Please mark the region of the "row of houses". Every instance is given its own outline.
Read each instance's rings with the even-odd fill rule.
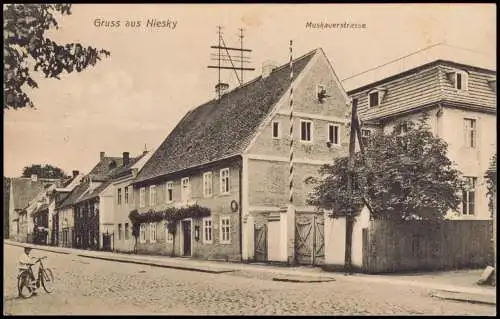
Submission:
[[[321,165],[331,163],[332,159],[346,155],[348,150],[348,134],[345,123],[351,100],[357,99],[363,127],[362,135],[367,137],[377,130],[388,131],[400,119],[413,119],[423,112],[431,114],[429,120],[434,133],[449,142],[449,156],[470,180],[470,187],[464,191],[464,202],[459,212],[450,212],[450,218],[489,219],[483,175],[496,148],[496,71],[440,59],[364,84],[346,92],[322,49],[315,49],[293,61],[293,83],[290,82],[290,65],[265,65],[261,76],[189,111],[155,151],[132,157],[126,151],[119,157],[108,157],[101,151],[97,165],[87,175],[74,171],[72,177],[65,181],[44,181],[35,179],[12,179],[10,197],[10,238],[22,241],[32,241],[66,247],[193,257],[193,258],[316,264],[325,263],[324,213],[305,203],[312,186],[304,182],[305,178],[317,175]],[[288,210],[290,141],[293,136],[294,167],[293,211]],[[293,130],[290,130],[290,89],[293,85]],[[18,199],[18,191],[27,193]]]

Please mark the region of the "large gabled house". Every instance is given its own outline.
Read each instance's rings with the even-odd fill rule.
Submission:
[[[449,212],[448,218],[473,219],[490,219],[486,195],[487,191],[483,175],[489,165],[491,156],[496,152],[496,70],[486,61],[465,55],[461,48],[451,48],[445,45],[438,45],[411,56],[369,71],[349,79],[343,84],[349,89],[348,95],[358,103],[359,116],[363,124],[362,135],[368,137],[375,131],[389,132],[395,128],[404,129],[396,125],[402,121],[417,121],[425,112],[428,116],[428,123],[435,135],[443,139],[448,145],[448,156],[462,173],[466,180],[466,188],[462,191],[463,202],[458,212]]]
[[[286,263],[317,264],[323,261],[323,214],[306,204],[307,195],[312,188],[303,181],[310,176],[317,176],[319,167],[347,153],[347,133],[344,127],[348,99],[331,65],[322,49],[317,49],[293,60],[293,162],[294,167],[293,210],[286,211],[289,200],[290,116],[290,65],[264,65],[262,75],[188,112],[154,153],[139,173],[134,183],[134,195],[137,211],[142,221],[139,226],[137,250],[141,252],[187,256],[208,259],[277,261]],[[172,219],[176,213],[182,220]],[[166,220],[157,220],[162,213]],[[177,226],[168,226],[169,221]]]

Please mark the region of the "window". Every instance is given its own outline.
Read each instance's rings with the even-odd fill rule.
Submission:
[[[465,142],[467,147],[471,148],[475,148],[476,146],[476,120],[474,119],[464,119],[465,121]]]
[[[367,144],[369,140],[371,135],[371,131],[367,129],[362,129],[361,132],[361,136],[363,144],[363,145],[367,145]]]
[[[168,203],[173,201],[173,182],[167,182],[166,185],[166,202]]]
[[[280,132],[280,127],[279,125],[280,123],[276,121],[273,121],[272,124],[272,137],[275,139],[279,139],[281,135]]]
[[[124,190],[124,203],[127,204],[128,204],[129,200],[129,187],[125,187]]]
[[[310,121],[302,120],[300,121],[301,125],[301,141],[305,141],[310,142],[312,141],[312,122]]]
[[[212,186],[213,188],[212,179],[212,172],[207,172],[203,174],[203,191],[204,197],[211,197],[212,195]]]
[[[379,105],[379,93],[380,92],[376,91],[369,94],[369,107],[374,107]]]
[[[169,243],[173,243],[174,237],[174,235],[168,231],[168,222],[166,222],[165,225],[165,234],[166,242]]]
[[[122,198],[121,188],[118,188],[117,193],[117,204],[120,205],[121,203],[121,196]]]
[[[146,224],[140,224],[140,241],[141,243],[145,243],[146,241]]]
[[[475,215],[475,198],[476,178],[474,177],[465,177],[465,186],[462,193],[462,211],[463,215]]]
[[[339,126],[337,125],[329,124],[328,129],[328,141],[333,144],[339,145],[340,144],[339,137]]]
[[[209,217],[205,217],[207,218],[203,218],[203,243],[212,243],[212,219]]]
[[[150,188],[150,204],[148,205],[153,206],[157,204],[156,188],[156,185],[151,185]]]
[[[220,218],[220,243],[225,244],[231,243],[230,242],[230,218],[229,216],[225,216]]]
[[[156,229],[156,223],[150,223],[150,241],[151,243],[155,243],[156,241],[157,236]]]
[[[184,202],[190,199],[190,182],[189,177],[186,177],[181,179],[181,200]]]
[[[122,224],[118,224],[118,240],[121,240],[122,238]]]
[[[143,187],[140,188],[139,206],[140,207],[145,207],[145,188]]]
[[[228,194],[230,190],[229,173],[229,168],[225,168],[220,170],[220,193],[223,194]]]
[[[466,72],[462,71],[459,71],[455,73],[455,79],[454,83],[455,85],[455,89],[460,90],[467,90],[468,88],[468,75]]]
[[[124,238],[125,240],[129,240],[130,237],[129,230],[130,232],[129,228],[129,224],[127,223],[125,223],[125,229]]]

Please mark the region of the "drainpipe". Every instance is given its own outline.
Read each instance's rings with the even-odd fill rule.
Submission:
[[[242,186],[243,182],[242,177],[243,162],[243,158],[241,155],[241,162],[239,170],[239,235],[240,251],[240,255],[241,261],[243,261],[242,250],[243,246],[242,239],[243,228],[242,217],[242,201],[243,197],[242,192],[243,188]]]

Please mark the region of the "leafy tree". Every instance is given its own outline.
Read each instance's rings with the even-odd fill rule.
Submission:
[[[490,168],[487,171],[485,175],[487,187],[487,195],[489,200],[488,205],[491,214],[493,214],[494,196],[496,196],[497,188],[497,178],[496,173],[497,175],[496,167],[497,157],[497,153],[492,156]]]
[[[375,134],[365,146],[365,157],[359,152],[355,154],[353,204],[358,207],[364,204],[369,205],[373,218],[386,219],[423,219],[438,220],[443,218],[449,209],[457,210],[458,206],[461,202],[460,193],[463,183],[460,177],[460,172],[454,168],[447,156],[447,144],[441,139],[433,135],[427,123],[427,117],[423,116],[417,123],[401,121],[390,134]],[[325,165],[320,170],[320,179],[308,178],[305,182],[314,184],[313,190],[308,200],[309,204],[325,209],[333,209],[333,215],[342,216],[350,205],[347,187],[347,157],[335,159],[333,165]]]
[[[107,50],[98,50],[90,46],[85,48],[82,44],[72,43],[61,45],[44,36],[45,32],[52,28],[58,28],[58,24],[54,14],[70,15],[71,4],[6,4],[3,9],[4,17],[4,109],[16,109],[34,105],[30,98],[22,89],[25,84],[32,88],[37,88],[38,84],[31,78],[28,62],[30,56],[34,61],[34,71],[41,70],[46,77],[59,79],[59,75],[63,72],[71,73],[75,70],[79,72],[96,63],[101,57],[111,55]]]
[[[67,176],[65,172],[61,169],[57,167],[47,164],[43,166],[39,164],[31,164],[33,165],[24,167],[22,174],[22,177],[31,177],[31,175],[35,174],[40,178],[46,178],[55,179],[66,178]]]

